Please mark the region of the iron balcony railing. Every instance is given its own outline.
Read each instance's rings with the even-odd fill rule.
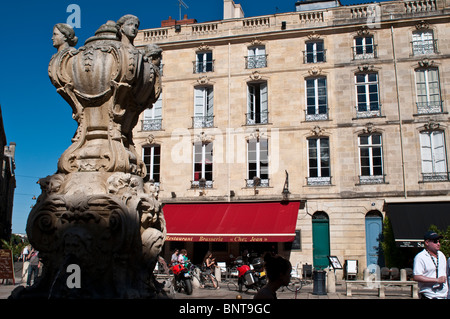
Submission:
[[[249,69],[259,68],[263,68],[267,67],[267,55],[254,55],[252,56],[246,56],[245,58],[246,68]]]
[[[370,45],[366,45],[356,46],[352,47],[353,56],[353,60],[361,60],[377,58],[378,57],[377,46],[378,45],[372,44],[368,44]]]
[[[305,64],[314,63],[326,62],[326,49],[325,49],[321,51],[315,51],[317,50],[311,51],[303,51],[303,60]]]
[[[246,124],[249,125],[268,124],[268,116],[269,112],[268,111],[264,111],[262,112],[251,112],[246,114]]]
[[[200,73],[213,72],[214,70],[214,60],[210,61],[193,61],[193,72],[196,73]]]
[[[442,113],[443,107],[443,101],[439,101],[431,102],[433,101],[430,101],[426,102],[416,102],[418,114],[429,114]]]
[[[193,128],[210,128],[214,126],[214,116],[195,116],[193,117],[192,118],[192,124]]]
[[[422,173],[423,178],[423,182],[434,182],[449,181],[450,179],[449,172],[435,172],[431,173]]]
[[[431,40],[427,40],[411,41],[412,49],[412,53],[414,56],[417,55],[422,55],[433,54],[438,53],[437,42],[437,40],[433,39]]]
[[[141,121],[141,130],[144,131],[154,131],[161,130],[162,128],[162,119],[146,119]]]

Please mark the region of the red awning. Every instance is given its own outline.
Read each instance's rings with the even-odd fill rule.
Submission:
[[[294,240],[296,224],[300,202],[294,202],[240,203],[218,203],[196,204],[166,204],[163,208],[167,229],[167,235],[166,240],[170,241],[211,242],[288,242]]]

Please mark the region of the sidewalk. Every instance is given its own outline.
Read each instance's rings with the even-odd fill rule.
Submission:
[[[386,298],[378,298],[377,290],[373,289],[366,289],[362,287],[357,289],[353,289],[351,297],[346,297],[345,284],[338,282],[336,285],[336,292],[328,293],[325,295],[317,295],[313,294],[313,284],[305,286],[296,294],[286,289],[280,289],[277,293],[278,299],[307,299],[311,300],[318,299],[322,300],[333,299],[374,299],[378,300],[393,299],[408,299],[412,300],[410,293],[410,288],[402,287],[390,287],[386,288]],[[204,288],[195,288],[192,294],[188,296],[184,292],[176,293],[172,296],[167,288],[168,295],[174,299],[236,299],[239,294],[243,300],[253,299],[253,298],[257,291],[251,290],[241,293],[229,290],[227,286],[227,282],[220,282],[220,289]],[[16,284],[0,284],[0,299],[7,299],[15,288],[21,285],[25,286],[26,282],[22,283],[21,278],[16,278]]]

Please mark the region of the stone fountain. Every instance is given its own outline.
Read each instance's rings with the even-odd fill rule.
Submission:
[[[51,82],[73,110],[73,117],[79,124],[71,144],[59,159],[56,173],[39,181],[42,191],[28,218],[27,233],[31,244],[38,250],[44,266],[42,276],[31,288],[15,290],[11,297],[78,298],[157,298],[164,294],[153,276],[153,270],[165,239],[166,230],[164,217],[158,197],[158,189],[150,182],[143,182],[147,169],[134,148],[132,132],[142,111],[152,106],[161,93],[160,73],[161,49],[154,45],[139,49],[132,44],[139,27],[139,18],[127,14],[116,22],[108,21],[97,30],[94,36],[85,41],[85,45],[76,49],[77,38],[72,28],[65,24],[56,24],[53,30],[53,45],[58,51],[51,59],[48,70]],[[75,265],[80,271],[80,284],[76,287],[68,285],[70,265]]]

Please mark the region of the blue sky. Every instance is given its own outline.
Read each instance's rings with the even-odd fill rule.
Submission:
[[[41,194],[40,187],[36,183],[38,179],[55,173],[58,159],[71,143],[71,139],[76,129],[76,123],[71,117],[71,108],[59,95],[49,81],[47,68],[51,57],[56,51],[52,46],[51,38],[53,26],[57,23],[66,22],[73,11],[66,12],[70,4],[77,4],[81,10],[81,27],[74,30],[79,39],[77,47],[82,46],[87,38],[94,35],[99,26],[109,20],[117,21],[121,16],[129,13],[138,16],[141,21],[140,29],[160,27],[161,22],[170,16],[175,19],[179,18],[178,0],[154,1],[81,0],[57,1],[42,0],[38,1],[21,0],[4,2],[0,5],[0,104],[2,108],[3,118],[8,143],[16,141],[16,178],[17,184],[14,203],[12,233],[25,233],[26,221],[32,205],[36,202],[32,198]],[[182,14],[201,22],[223,19],[223,0],[184,0],[189,9],[182,8]],[[295,11],[295,0],[234,0],[242,6],[246,17]],[[341,0],[342,4],[364,3],[369,1]]]

